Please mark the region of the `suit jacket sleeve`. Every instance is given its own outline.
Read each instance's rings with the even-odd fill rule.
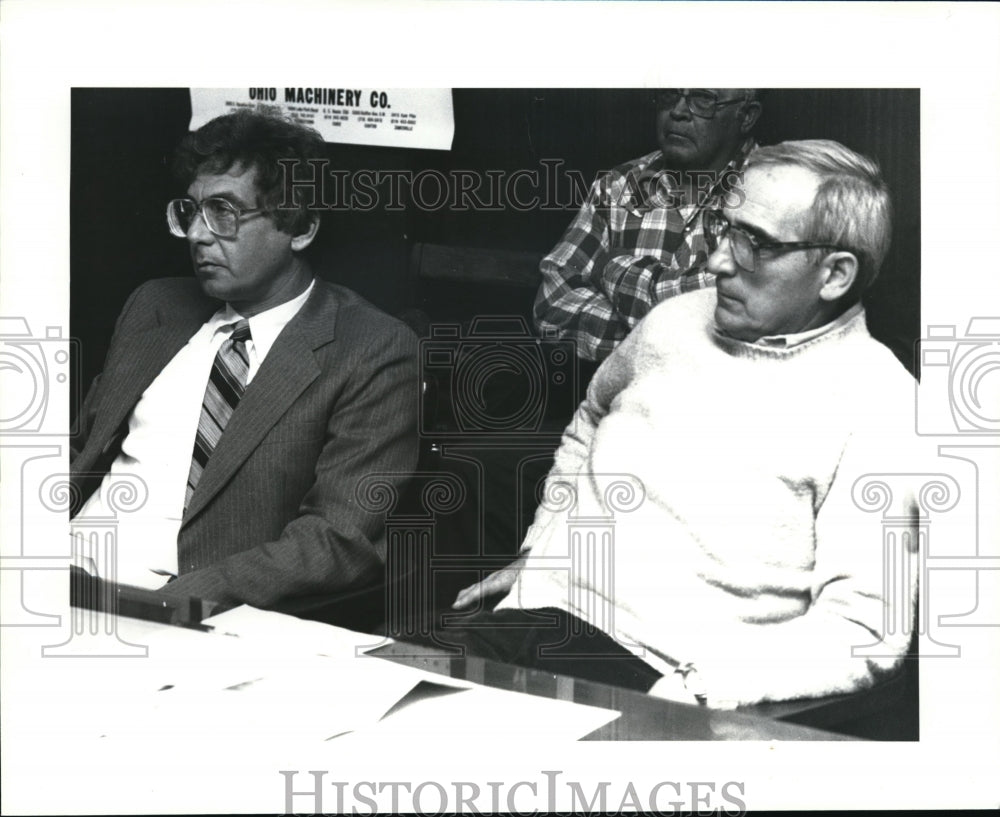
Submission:
[[[392,322],[392,330],[356,340],[346,357],[338,355],[339,365],[349,367],[351,373],[328,418],[324,442],[315,467],[314,482],[302,500],[297,517],[287,524],[277,539],[258,543],[207,567],[184,574],[161,591],[167,596],[198,596],[230,606],[244,602],[259,607],[273,607],[286,598],[334,593],[371,584],[381,577],[386,556],[384,537],[384,512],[373,512],[359,504],[359,488],[365,478],[379,473],[400,492],[416,465],[418,380],[415,336],[402,325]]]
[[[96,414],[96,409],[101,397],[101,383],[102,375],[98,374],[91,383],[79,412],[78,419],[79,429],[74,437],[70,437],[70,462],[72,466],[86,446],[92,430]],[[131,293],[116,321],[114,332],[109,344],[109,348],[114,346],[118,337],[118,331],[126,320],[129,312],[138,297],[142,286]]]

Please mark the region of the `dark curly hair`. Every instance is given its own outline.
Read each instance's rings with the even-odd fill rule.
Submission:
[[[173,164],[173,174],[180,184],[187,188],[200,173],[224,173],[238,165],[256,170],[256,185],[260,198],[260,206],[271,211],[271,218],[280,230],[296,235],[306,231],[317,214],[301,196],[296,196],[297,207],[280,207],[284,200],[286,167],[298,177],[311,177],[321,169],[299,169],[300,165],[312,160],[326,160],[324,139],[313,129],[279,117],[246,110],[214,118],[197,130],[186,135],[176,149]],[[296,164],[286,165],[290,159]]]

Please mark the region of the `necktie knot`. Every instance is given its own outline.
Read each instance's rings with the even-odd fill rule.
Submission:
[[[233,330],[230,336],[230,340],[234,342],[245,342],[251,338],[251,334],[248,319],[242,319],[233,325]]]

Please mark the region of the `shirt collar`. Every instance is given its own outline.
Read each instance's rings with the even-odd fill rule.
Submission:
[[[255,315],[248,319],[254,353],[260,362],[264,359],[280,333],[303,306],[314,288],[315,280],[314,278],[301,294],[290,300]],[[214,333],[242,319],[242,315],[227,304],[211,317],[209,324]]]
[[[651,196],[657,184],[661,184],[669,193],[673,191],[670,182],[670,176],[665,167],[662,151],[658,151],[654,158],[639,174],[637,178],[639,189],[643,191],[646,196]],[[718,175],[718,180],[706,199],[707,202],[717,191],[716,189],[728,172],[741,170],[752,152],[759,146],[753,137],[747,137],[742,144],[734,157]]]
[[[855,304],[834,320],[822,326],[802,332],[783,335],[765,336],[756,341],[753,345],[787,349],[797,346],[840,328],[846,325],[861,313],[863,308],[861,302]]]

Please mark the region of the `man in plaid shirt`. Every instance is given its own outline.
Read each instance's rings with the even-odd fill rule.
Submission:
[[[679,293],[714,285],[714,276],[706,270],[708,254],[701,226],[704,210],[741,204],[741,167],[756,144],[750,135],[762,109],[751,89],[665,89],[656,96],[658,150],[620,166],[601,176],[592,186],[588,198],[555,249],[540,264],[542,283],[533,309],[538,332],[575,340],[580,359],[601,362],[655,304]]]

